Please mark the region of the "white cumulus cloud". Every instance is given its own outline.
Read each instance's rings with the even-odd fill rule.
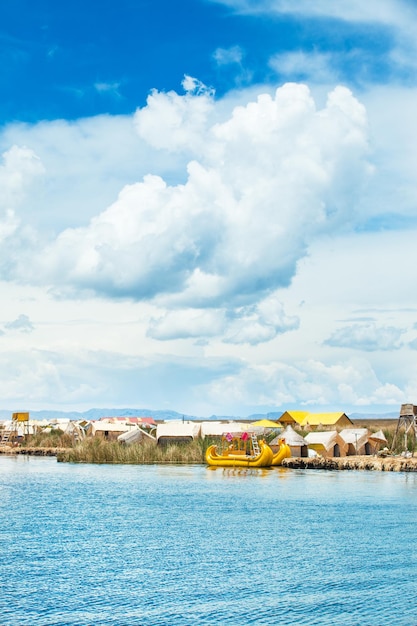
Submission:
[[[325,53],[321,53],[317,51],[307,53],[301,50],[286,52],[273,55],[269,61],[269,65],[273,69],[280,75],[305,80],[310,79],[317,83],[329,83],[335,80],[337,73],[335,70],[335,54]]]
[[[177,115],[174,133],[161,133],[161,147],[176,149],[180,145],[193,145],[198,135],[203,142],[205,155],[188,163],[186,182],[170,186],[160,176],[148,175],[141,182],[125,187],[114,204],[91,220],[88,226],[65,229],[33,262],[33,279],[101,294],[143,299],[165,294],[177,294],[187,306],[247,305],[257,301],[278,287],[288,285],[295,272],[297,261],[305,254],[308,243],[316,234],[356,224],[355,201],[369,175],[366,111],[348,90],[339,86],[330,93],[325,107],[318,110],[307,86],[288,84],[276,90],[275,95],[261,94],[256,100],[234,109],[231,117],[208,127],[192,122],[195,110],[215,105],[209,96],[198,88],[196,95],[153,94],[147,106],[137,114],[141,122],[141,134],[153,142],[159,125]]]
[[[272,359],[268,364],[247,363],[238,373],[230,373],[200,388],[200,393],[210,399],[213,404],[221,405],[226,397],[230,406],[244,404],[256,407],[265,406],[287,407],[292,405],[312,411],[321,410],[321,407],[332,406],[334,410],[348,410],[347,407],[365,407],[377,404],[384,405],[397,405],[404,401],[404,393],[395,384],[381,379],[372,367],[365,359],[359,358],[330,363],[312,359],[298,361],[290,364]]]
[[[152,319],[148,331],[148,335],[156,339],[164,340],[190,338],[198,338],[203,340],[215,336],[227,343],[256,345],[273,339],[278,335],[298,328],[299,320],[297,316],[287,315],[282,304],[275,296],[271,295],[255,305],[234,308],[204,309],[183,309],[167,311]]]
[[[15,320],[6,323],[5,326],[8,330],[16,330],[20,332],[28,333],[34,331],[34,326],[29,317],[24,314],[20,314]]]
[[[0,166],[0,242],[13,234],[19,226],[20,221],[17,212],[18,209],[29,193],[33,185],[44,172],[44,168],[38,156],[30,149],[24,146],[14,145],[2,154],[3,162]]]
[[[335,331],[325,342],[325,344],[336,347],[342,347],[366,351],[387,350],[391,351],[400,348],[402,344],[401,338],[405,331],[403,329],[391,326],[378,326],[374,323],[358,323],[345,326]]]
[[[300,15],[304,17],[326,17],[351,22],[379,23],[391,25],[406,25],[408,19],[413,16],[415,8],[412,3],[402,0],[369,0],[366,4],[360,0],[341,0],[336,3],[332,0],[317,0],[313,3],[309,0],[263,0],[213,0],[219,3],[233,8],[240,12],[251,14],[277,14]]]
[[[155,90],[148,96],[146,108],[138,109],[135,115],[135,126],[140,137],[144,139],[153,147],[174,152],[184,150],[190,153],[194,152],[201,153],[203,146],[201,141],[207,129],[208,120],[214,107],[213,90],[206,87],[198,80],[186,75],[182,84],[186,95],[179,95],[175,91],[161,92]]]

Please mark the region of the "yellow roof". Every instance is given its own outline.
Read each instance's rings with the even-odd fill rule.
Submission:
[[[254,426],[258,426],[266,428],[282,428],[282,425],[278,423],[265,419],[263,419],[250,424]]]
[[[286,415],[287,415],[293,419],[296,423],[301,424],[306,416],[309,414],[307,411],[299,411],[295,410],[293,411],[286,411],[281,415],[280,420]]]
[[[345,418],[350,422],[351,421],[345,413],[339,413],[334,412],[332,413],[307,413],[302,421],[302,425],[320,425],[333,425],[337,423],[340,419]]]

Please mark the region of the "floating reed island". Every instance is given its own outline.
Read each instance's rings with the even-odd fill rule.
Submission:
[[[384,457],[372,456],[356,456],[332,458],[325,458],[317,456],[312,458],[291,457],[283,460],[282,465],[284,467],[296,469],[343,470],[361,470],[380,471],[403,472],[417,472],[417,457],[389,456]]]
[[[4,446],[0,448],[0,454],[7,455],[24,455],[28,456],[49,457],[57,457],[62,454],[68,451],[70,449],[59,447],[46,447],[42,446],[36,447],[37,446],[20,447],[16,447]]]
[[[45,456],[56,457],[59,462],[92,463],[137,464],[205,464],[203,457],[204,451],[201,443],[194,442],[189,444],[173,445],[162,448],[147,442],[145,446],[140,444],[124,447],[114,442],[93,441],[91,440],[73,448],[36,446],[30,447],[6,447],[0,448],[0,453],[10,455]],[[417,472],[417,456],[388,455],[383,457],[377,456],[363,455],[359,456],[335,457],[291,457],[282,459],[281,467],[291,469],[316,470],[356,470],[406,472]]]
[[[417,405],[401,405],[399,420],[375,419],[363,420],[353,423],[344,413],[312,414],[287,410],[277,422],[264,419],[253,422],[198,420],[172,420],[157,423],[152,417],[113,417],[87,421],[83,420],[40,424],[29,421],[29,413],[15,413],[11,421],[0,424],[0,453],[39,456],[55,456],[59,462],[86,463],[142,464],[186,464],[209,465],[206,452],[214,447],[217,452],[216,459],[222,464],[227,453],[227,465],[252,466],[256,449],[248,450],[248,442],[259,448],[261,441],[272,451],[273,460],[264,467],[279,465],[293,469],[354,470],[417,472]],[[288,453],[279,457],[279,463],[274,460],[284,443]],[[234,452],[229,449],[233,440],[237,441]],[[219,457],[219,450],[223,450],[223,442],[226,447]]]

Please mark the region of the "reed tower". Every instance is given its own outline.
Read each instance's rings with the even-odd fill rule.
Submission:
[[[402,404],[392,444],[392,449],[394,449],[399,437],[402,435],[404,436],[404,450],[407,451],[409,442],[410,442],[412,447],[411,450],[413,454],[415,449],[417,436],[417,406],[412,404]]]

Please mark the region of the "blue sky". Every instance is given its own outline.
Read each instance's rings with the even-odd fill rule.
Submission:
[[[238,414],[296,409],[380,412],[396,410],[402,402],[417,402],[417,306],[412,287],[416,282],[416,57],[415,33],[417,9],[413,2],[390,0],[363,2],[287,0],[88,1],[57,4],[51,0],[5,0],[0,7],[0,261],[2,305],[0,324],[1,407],[9,409],[85,409],[95,406],[166,408],[193,415]]]
[[[337,14],[308,14],[308,2],[301,12],[279,12],[283,2],[225,3],[206,0],[183,0],[179,3],[164,1],[76,1],[69,3],[54,3],[49,0],[7,0],[0,6],[2,75],[1,117],[4,122],[16,120],[34,122],[43,119],[73,119],[100,114],[128,114],[143,106],[150,89],[167,90],[176,89],[185,73],[199,78],[204,84],[214,86],[218,95],[225,95],[232,87],[267,82],[273,85],[282,73],[269,62],[278,54],[306,55],[325,58],[330,54],[332,68],[342,79],[357,88],[366,82],[382,83],[393,78],[406,81],[410,70],[397,64],[388,58],[395,45],[396,33],[391,21],[378,20],[378,3],[369,3],[375,10],[375,14],[354,16],[348,21]],[[308,63],[292,69],[293,79],[303,80],[308,74]],[[250,7],[264,7],[255,13]]]

